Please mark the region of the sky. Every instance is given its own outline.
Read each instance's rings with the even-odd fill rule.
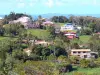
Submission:
[[[100,0],[0,0],[0,14],[9,14],[11,12],[21,13],[34,14],[42,14],[53,13],[68,14],[100,14]]]

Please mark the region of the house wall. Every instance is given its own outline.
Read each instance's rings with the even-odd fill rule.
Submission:
[[[91,54],[90,51],[71,51],[71,55],[80,56],[78,57],[85,58],[86,55],[86,59],[91,58]]]
[[[61,29],[61,31],[72,30],[74,30],[74,27],[72,26],[62,26]]]

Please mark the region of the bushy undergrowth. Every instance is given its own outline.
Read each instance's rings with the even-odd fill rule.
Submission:
[[[56,62],[52,62],[48,61],[50,62],[44,61],[27,61],[26,63],[22,64],[15,65],[15,67],[13,71],[18,74],[21,75],[59,75],[60,73],[70,71],[72,68],[72,66],[66,62],[62,63],[64,62],[60,63]]]

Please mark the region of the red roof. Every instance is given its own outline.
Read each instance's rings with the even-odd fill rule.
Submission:
[[[67,36],[68,39],[74,39],[74,36]]]

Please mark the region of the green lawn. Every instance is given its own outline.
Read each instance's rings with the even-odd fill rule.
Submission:
[[[40,39],[47,39],[49,36],[49,32],[47,30],[39,29],[29,29],[28,32],[29,32],[33,35],[38,37]]]
[[[63,74],[66,75],[100,75],[100,68],[77,68],[77,70],[75,71],[73,71],[69,73]]]
[[[16,37],[11,38],[8,36],[2,36],[4,37],[0,36],[0,40],[6,40],[4,39],[8,40],[6,39],[12,40],[16,40],[18,38]]]
[[[91,36],[89,35],[84,35],[80,36],[80,41],[82,41],[82,43],[88,43]]]
[[[0,40],[3,40],[9,38],[7,37],[1,37],[0,35]]]

